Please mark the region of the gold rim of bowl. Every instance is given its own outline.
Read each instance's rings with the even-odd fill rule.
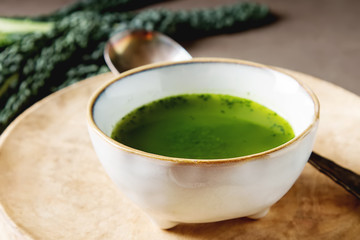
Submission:
[[[129,70],[117,76],[102,86],[91,96],[87,109],[87,119],[91,128],[93,128],[98,135],[117,148],[132,153],[154,159],[179,163],[190,164],[211,164],[228,163],[239,162],[257,159],[278,151],[287,147],[293,144],[309,134],[312,129],[319,119],[319,101],[314,92],[295,77],[283,71],[270,66],[253,62],[243,60],[222,58],[194,58],[189,60],[174,62],[166,62],[151,64]],[[142,71],[166,66],[179,65],[192,62],[197,63],[203,62],[204,63],[216,62],[223,63],[234,63],[238,64],[258,67],[267,69],[271,69],[289,76],[299,83],[302,88],[309,94],[314,104],[314,117],[310,125],[302,132],[297,136],[285,143],[269,150],[249,155],[239,157],[218,159],[194,159],[171,157],[150,153],[133,148],[120,143],[104,134],[97,126],[93,117],[93,108],[96,101],[100,94],[109,86],[118,80]]]

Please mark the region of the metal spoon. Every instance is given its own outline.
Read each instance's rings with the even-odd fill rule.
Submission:
[[[165,61],[187,60],[192,58],[188,52],[172,39],[158,32],[151,32],[143,30],[139,30],[135,31],[124,31],[112,37],[106,45],[104,53],[105,60],[111,71],[115,74],[140,66],[151,63]],[[340,166],[334,162],[321,156],[314,152],[312,152],[309,161],[309,163],[359,199],[360,199],[360,175]]]
[[[133,68],[151,63],[166,61],[174,61],[192,59],[191,55],[181,46],[176,42],[170,38],[158,32],[154,32],[142,30],[135,30],[133,31],[127,31],[121,32],[111,37],[105,48],[104,53],[105,60],[109,68],[114,74],[118,74],[122,72]]]
[[[313,151],[308,162],[321,172],[328,176],[334,181],[359,199],[360,199],[360,176],[354,172],[348,169],[344,168],[340,166],[334,162],[321,156],[314,152]]]

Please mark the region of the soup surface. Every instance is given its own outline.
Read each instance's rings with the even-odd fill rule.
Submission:
[[[228,95],[214,94],[186,94],[165,98],[152,102],[134,110],[119,121],[114,128],[111,137],[117,141],[130,147],[147,152],[172,157],[198,159],[217,159],[238,157],[262,152],[278,146],[288,141],[294,137],[294,133],[289,123],[275,112],[251,100]]]

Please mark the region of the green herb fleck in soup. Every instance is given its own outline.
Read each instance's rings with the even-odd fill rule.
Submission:
[[[294,137],[294,133],[289,123],[275,112],[251,100],[227,95],[211,94],[188,94],[164,98],[145,105],[131,112],[117,123],[110,137],[125,145],[147,152],[171,157],[201,159],[216,159],[237,157],[262,152],[278,146],[288,141]]]

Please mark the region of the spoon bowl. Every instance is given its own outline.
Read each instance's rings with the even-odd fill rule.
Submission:
[[[104,52],[104,57],[106,62],[110,69],[114,74],[118,74],[124,71],[137,67],[152,63],[168,61],[173,61],[188,60],[192,58],[190,54],[185,49],[172,39],[158,32],[142,30],[135,30],[131,31],[123,31],[111,37],[106,46]]]

